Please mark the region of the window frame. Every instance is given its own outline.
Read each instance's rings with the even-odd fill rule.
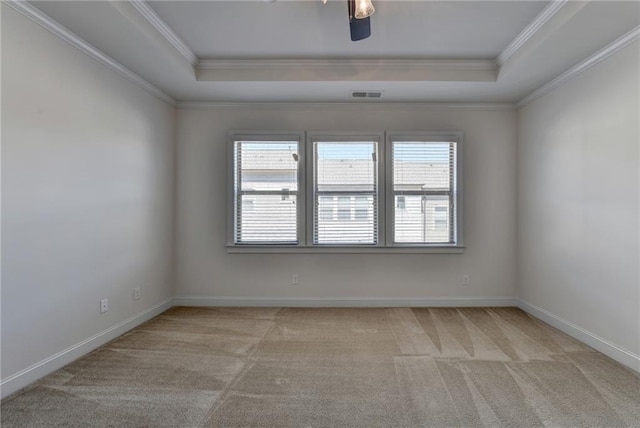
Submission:
[[[226,247],[228,253],[350,253],[358,254],[375,253],[422,253],[459,254],[464,252],[463,232],[463,133],[458,131],[430,132],[381,131],[377,132],[328,132],[306,131],[227,131],[227,240]],[[377,218],[377,244],[313,244],[314,226],[314,142],[334,142],[361,141],[372,141],[377,143],[377,186],[376,191],[378,207]],[[235,141],[298,141],[298,201],[296,209],[297,227],[297,244],[269,243],[235,243],[235,194],[234,145]],[[394,243],[394,208],[392,142],[421,141],[434,142],[456,142],[455,207],[453,211],[454,243]]]
[[[307,169],[307,185],[306,189],[307,195],[307,245],[312,248],[342,248],[346,247],[365,248],[375,248],[384,247],[385,237],[384,206],[384,151],[385,140],[383,132],[337,132],[333,133],[321,132],[307,132],[306,145],[306,151],[307,155],[305,168]],[[315,205],[314,190],[315,184],[314,157],[315,152],[313,145],[317,142],[375,142],[377,146],[376,154],[377,170],[376,196],[378,208],[376,229],[378,233],[376,244],[314,244],[314,234]],[[336,209],[336,219],[338,215],[338,209]]]
[[[305,239],[305,221],[304,210],[300,208],[305,206],[306,189],[304,161],[305,157],[305,133],[301,131],[241,131],[237,132],[229,131],[227,137],[227,247],[247,248],[256,247],[298,247],[306,244]],[[236,209],[235,180],[235,142],[242,141],[262,141],[272,142],[293,141],[298,141],[298,169],[297,174],[298,182],[296,216],[296,230],[297,244],[273,242],[255,243],[235,243],[236,227]]]
[[[386,186],[386,214],[387,222],[386,226],[388,239],[387,247],[424,248],[464,248],[463,235],[463,133],[458,131],[440,132],[421,132],[387,131],[385,140],[386,160],[385,176]],[[413,141],[456,143],[455,180],[454,190],[455,194],[455,208],[450,210],[450,217],[454,217],[451,226],[453,230],[453,243],[394,243],[395,232],[394,228],[395,220],[394,216],[395,206],[393,175],[393,142],[415,142]]]

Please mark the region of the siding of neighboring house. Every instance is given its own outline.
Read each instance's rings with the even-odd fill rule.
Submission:
[[[297,206],[297,177],[296,146],[293,142],[289,147],[283,150],[273,149],[242,149],[240,155],[242,164],[241,177],[243,194],[239,203],[237,216],[242,233],[241,240],[247,242],[262,242],[274,240],[296,242]],[[317,219],[315,241],[322,243],[375,243],[376,214],[376,162],[372,159],[317,159],[315,189],[318,193],[315,207]],[[450,201],[448,196],[428,195],[426,191],[444,191],[450,188],[449,164],[444,162],[432,163],[395,160],[394,165],[395,196],[393,202],[396,208],[394,241],[402,243],[429,242],[450,242]],[[250,191],[273,191],[281,194],[251,194]],[[403,194],[403,192],[422,192],[422,194]]]

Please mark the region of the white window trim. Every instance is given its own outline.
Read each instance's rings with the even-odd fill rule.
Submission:
[[[235,223],[236,219],[235,215],[234,162],[234,142],[246,140],[251,141],[260,138],[270,141],[298,141],[298,203],[296,208],[297,218],[297,237],[298,243],[297,247],[306,245],[306,235],[304,232],[306,228],[304,212],[300,207],[305,206],[307,190],[306,192],[305,167],[304,163],[305,155],[305,131],[228,131],[227,137],[227,247],[245,248],[254,247],[274,247],[291,246],[291,244],[265,243],[266,244],[235,244]]]
[[[415,141],[442,142],[456,142],[456,184],[455,189],[456,193],[454,214],[455,220],[455,235],[453,244],[426,244],[427,248],[431,246],[446,248],[464,248],[463,237],[463,160],[463,132],[418,132],[388,131],[386,134],[385,148],[386,152],[386,173],[385,178],[387,209],[386,215],[387,221],[386,227],[388,239],[387,247],[425,247],[425,244],[393,243],[394,229],[394,210],[393,173],[392,142]]]
[[[385,140],[383,132],[368,133],[358,132],[341,132],[337,133],[319,132],[307,132],[306,147],[307,159],[306,157],[307,181],[309,185],[305,188],[307,195],[307,225],[309,225],[306,230],[308,247],[313,248],[343,248],[347,247],[364,248],[373,248],[384,247],[385,238],[384,205],[384,185],[383,181],[384,173],[384,142]],[[365,244],[361,245],[347,244],[313,244],[314,218],[314,197],[313,193],[314,189],[313,152],[314,154],[313,145],[316,142],[343,142],[373,141],[377,143],[377,164],[378,168],[377,173],[377,200],[378,204],[377,225],[378,235],[376,244]]]
[[[384,253],[418,253],[459,254],[464,252],[463,234],[463,132],[406,132],[402,131],[370,132],[262,131],[228,131],[227,136],[227,241],[226,248],[228,253],[347,253],[351,254]],[[313,141],[376,141],[378,145],[378,184],[377,188],[378,206],[378,239],[377,244],[354,245],[350,244],[313,245],[314,200],[313,195]],[[298,184],[299,184],[297,213],[298,229],[298,245],[272,243],[258,244],[236,244],[234,234],[235,230],[234,167],[234,141],[253,140],[258,138],[270,141],[298,141],[299,145]],[[393,220],[394,208],[391,142],[415,140],[457,142],[455,227],[456,235],[455,244],[415,244],[393,243]]]
[[[235,245],[227,246],[227,253],[262,254],[266,253],[303,254],[322,254],[326,253],[337,254],[437,254],[463,254],[465,246],[441,245],[399,246],[386,247],[384,246],[362,245],[364,246],[342,245],[330,246],[326,245],[316,246],[299,246],[272,244],[267,244],[263,245]]]

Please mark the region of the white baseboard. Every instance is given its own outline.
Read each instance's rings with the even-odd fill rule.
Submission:
[[[23,388],[88,353],[169,309],[173,306],[173,299],[169,299],[164,302],[152,307],[141,313],[131,317],[99,333],[76,344],[6,378],[1,380],[0,385],[1,397],[4,398]]]
[[[541,308],[531,304],[521,299],[516,299],[518,307],[524,311],[578,340],[637,372],[640,372],[640,356],[637,355],[608,341],[576,325],[553,314]]]
[[[516,306],[516,299],[507,297],[486,298],[482,297],[448,298],[283,298],[247,297],[219,297],[197,296],[183,296],[174,298],[174,306],[227,307],[236,307],[240,306],[251,307],[492,307],[503,307]]]

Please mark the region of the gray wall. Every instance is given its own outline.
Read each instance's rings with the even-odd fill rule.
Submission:
[[[596,336],[636,355],[640,354],[639,187],[640,50],[638,41],[519,111],[518,166],[519,298],[575,325]]]
[[[2,9],[2,291],[2,379],[6,378],[170,298],[172,282],[173,213],[174,166],[173,162],[175,110],[54,36],[3,4]],[[111,307],[108,313],[99,315],[99,301],[109,297]],[[133,287],[142,287],[142,299],[133,301]]]
[[[177,185],[177,295],[183,297],[238,297],[280,300],[290,298],[301,299],[482,297],[511,297],[515,296],[516,123],[514,111],[438,111],[407,108],[371,111],[353,107],[340,111],[310,107],[305,109],[233,110],[178,110]],[[226,130],[242,130],[306,130],[365,131],[395,130],[418,131],[464,131],[464,224],[466,250],[459,254],[226,254]],[[471,287],[461,286],[463,273],[470,275]],[[292,273],[299,273],[300,286],[291,286]]]

